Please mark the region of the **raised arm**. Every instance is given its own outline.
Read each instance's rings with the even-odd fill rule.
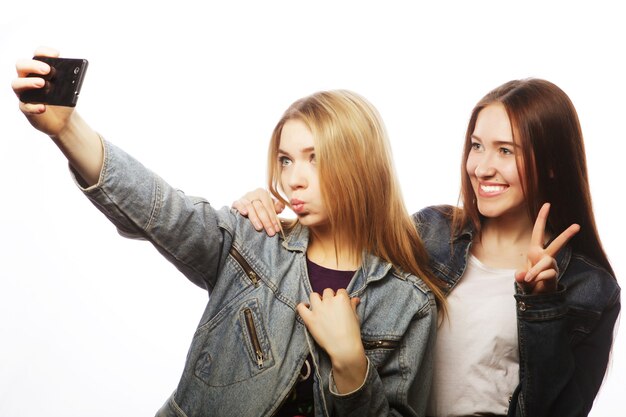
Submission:
[[[581,229],[575,224],[570,226],[544,248],[544,236],[549,207],[546,203],[539,212],[533,231],[528,252],[528,270],[516,273],[516,280],[525,291],[515,295],[517,304],[518,329],[520,344],[520,383],[512,399],[508,415],[517,417],[536,416],[585,416],[589,413],[606,371],[612,343],[614,325],[620,310],[619,289],[612,276],[574,253],[568,263],[562,263],[560,272],[556,259],[558,253],[565,250],[566,243]]]
[[[103,162],[103,150],[101,141],[98,134],[80,117],[73,107],[56,106],[32,103],[19,102],[19,107],[30,123],[38,130],[48,135],[65,155],[71,165],[82,178],[86,185],[94,185],[98,180]],[[12,88],[19,99],[21,92],[34,89],[43,88],[45,84],[44,78],[27,75],[34,74],[47,75],[50,71],[50,66],[43,62],[32,59],[23,59],[16,63],[17,78],[12,82]],[[55,57],[59,55],[58,51],[43,47],[35,50],[35,55]]]

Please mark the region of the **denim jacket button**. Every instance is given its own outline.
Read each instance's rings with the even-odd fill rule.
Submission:
[[[527,307],[525,303],[522,301],[521,300],[518,304],[518,309],[523,312],[524,311],[526,311]]]

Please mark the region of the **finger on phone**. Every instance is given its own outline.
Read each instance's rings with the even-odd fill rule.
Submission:
[[[22,59],[17,61],[15,66],[17,75],[21,78],[26,77],[30,74],[39,74],[44,76],[50,72],[51,68],[47,63],[38,60],[30,59]]]
[[[60,57],[60,51],[54,48],[46,46],[40,46],[35,50],[34,55],[37,56]]]
[[[45,104],[37,103],[28,103],[20,102],[19,105],[20,110],[27,116],[32,115],[36,115],[44,113],[46,110],[46,106]]]
[[[28,90],[37,88],[41,88],[45,86],[45,81],[43,78],[35,77],[25,77],[21,78],[18,78],[12,81],[11,86],[14,92],[19,96],[21,92]]]

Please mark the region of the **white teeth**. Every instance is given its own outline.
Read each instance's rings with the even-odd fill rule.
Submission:
[[[503,191],[507,188],[505,186],[497,185],[483,185],[481,184],[480,186],[482,191],[483,191],[487,193],[493,193]]]

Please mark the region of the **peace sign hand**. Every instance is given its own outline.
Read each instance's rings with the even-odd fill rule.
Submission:
[[[555,292],[557,288],[558,267],[555,256],[580,229],[579,224],[573,224],[564,231],[558,236],[544,249],[545,231],[550,205],[549,203],[545,203],[540,210],[533,228],[530,244],[527,253],[527,271],[517,271],[515,275],[516,282],[528,292],[534,294]]]

